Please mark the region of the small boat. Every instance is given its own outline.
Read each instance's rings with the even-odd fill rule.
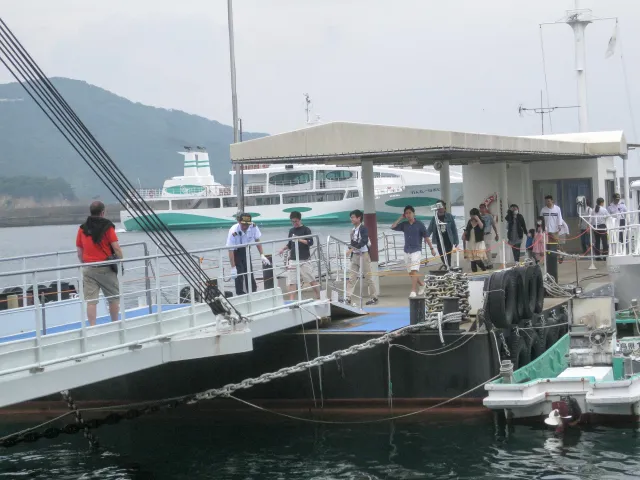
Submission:
[[[245,208],[260,226],[281,226],[290,224],[289,215],[291,211],[301,211],[306,225],[318,225],[349,221],[350,211],[363,208],[361,167],[329,165],[292,165],[261,165],[246,167],[243,173],[245,194]],[[201,146],[195,149],[187,148],[180,153],[184,158],[184,175],[166,179],[161,189],[141,189],[137,191],[170,229],[190,229],[228,227],[235,223],[238,207],[234,172],[230,172],[232,180],[230,186],[217,183],[211,173],[208,153]],[[419,218],[424,220],[432,217],[431,206],[440,200],[439,173],[431,168],[415,169],[398,166],[374,166],[374,175],[377,217],[379,222],[394,222],[403,212],[404,205],[413,205]],[[462,175],[452,170],[451,179],[453,205],[462,205]],[[121,213],[121,223],[126,231],[141,230],[136,217],[124,209]]]

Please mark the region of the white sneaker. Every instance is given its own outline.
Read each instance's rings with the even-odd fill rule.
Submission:
[[[424,296],[424,295],[426,291],[426,285],[421,285],[423,286],[420,286],[417,294],[419,295],[417,296]]]
[[[412,291],[409,296],[409,298],[415,298],[417,295],[415,291]]]

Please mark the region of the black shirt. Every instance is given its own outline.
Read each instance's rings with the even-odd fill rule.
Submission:
[[[298,248],[299,252],[300,260],[309,260],[310,256],[310,248],[313,244],[313,239],[311,238],[304,239],[309,243],[305,244],[298,241]],[[301,237],[309,235],[312,233],[309,227],[302,225],[299,227],[295,227],[290,229],[288,237],[290,238],[295,235],[297,237]],[[287,245],[290,251],[290,260],[296,260],[296,247],[294,241],[289,241]]]

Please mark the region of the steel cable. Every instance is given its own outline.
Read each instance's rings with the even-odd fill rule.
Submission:
[[[227,301],[217,288],[211,285],[211,280],[201,267],[189,254],[128,180],[69,105],[51,82],[44,74],[3,20],[0,17],[0,61],[5,65],[12,75],[94,173],[100,178],[110,192],[137,221],[142,228],[179,272],[183,275],[189,284],[205,298],[215,314],[226,313],[233,310],[239,316],[239,312]],[[211,290],[216,297],[212,300],[208,294]]]

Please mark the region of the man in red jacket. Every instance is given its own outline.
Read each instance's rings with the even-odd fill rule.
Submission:
[[[113,223],[105,218],[105,205],[99,201],[95,201],[90,206],[90,214],[85,223],[80,226],[76,239],[77,252],[80,262],[88,264],[106,261],[114,256],[122,260],[123,256]],[[96,325],[97,307],[99,293],[101,289],[108,302],[111,321],[117,321],[119,313],[119,285],[117,275],[117,268],[113,269],[111,265],[97,266],[86,265],[83,269],[83,283],[84,297],[87,303],[87,317],[91,326]]]

